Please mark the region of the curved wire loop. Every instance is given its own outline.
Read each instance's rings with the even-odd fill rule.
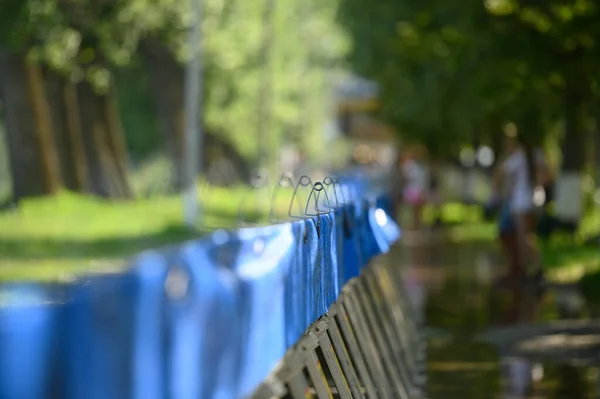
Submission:
[[[273,191],[270,203],[269,218],[269,223],[274,223],[281,222],[275,216],[275,205],[277,196],[279,192],[280,188],[288,188],[295,187],[294,181],[294,177],[293,173],[289,172],[284,172],[280,177]],[[290,209],[288,209],[288,215],[292,205],[293,200],[298,198],[294,195],[293,195],[290,201]],[[301,213],[301,209],[300,202],[296,201],[298,205],[299,210]]]
[[[332,187],[335,201],[335,209],[340,207],[340,204],[345,206],[346,202],[345,199],[345,195],[343,195],[343,190],[341,186],[341,184],[339,180],[336,176],[328,176],[324,178],[323,183],[324,185]],[[339,195],[338,197],[338,191],[335,186],[340,186]],[[343,197],[343,201],[339,199],[339,197]]]
[[[288,211],[288,217],[295,219],[300,219],[305,217],[307,215],[301,215],[302,211],[299,201],[298,205],[300,213],[299,215],[295,215],[292,213],[292,209],[294,201],[297,197],[298,189],[301,187],[313,187],[312,181],[310,177],[306,175],[302,175],[298,180],[297,184],[295,186],[289,206]]]
[[[250,185],[251,190],[244,194],[243,195],[238,205],[236,220],[238,226],[244,224],[246,215],[245,212],[246,211],[245,206],[250,195],[256,193],[256,191],[263,188],[268,187],[269,183],[269,178],[267,173],[265,169],[257,169],[253,174],[251,178]]]
[[[305,216],[317,216],[330,213],[332,208],[329,199],[326,189],[322,182],[315,182],[307,200],[305,211]],[[322,192],[325,197],[326,205],[328,209],[320,209],[319,204],[319,198]],[[311,197],[313,197],[315,202],[315,213],[309,213],[309,209]]]
[[[349,203],[349,202],[341,182],[339,178],[337,177],[335,177],[335,185],[336,183],[339,189],[339,196],[341,197],[341,201],[342,205],[345,205]]]

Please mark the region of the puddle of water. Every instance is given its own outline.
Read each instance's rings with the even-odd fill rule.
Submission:
[[[400,268],[408,294],[419,307],[428,327],[447,334],[436,334],[429,340],[428,363],[428,397],[433,399],[508,398],[516,399],[525,398],[590,399],[599,397],[600,324],[588,327],[588,331],[581,333],[581,322],[571,328],[569,322],[564,323],[555,331],[548,331],[547,323],[567,318],[576,319],[586,315],[581,299],[575,291],[551,288],[541,295],[528,286],[502,291],[492,288],[491,282],[501,271],[502,258],[494,248],[477,245],[439,245],[434,248],[419,248],[395,247],[387,258]]]

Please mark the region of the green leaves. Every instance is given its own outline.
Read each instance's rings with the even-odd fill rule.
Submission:
[[[157,39],[167,46],[180,62],[184,62],[190,54],[187,29],[190,24],[190,0],[15,0],[4,3],[0,17],[0,44],[10,45],[14,50],[28,52],[30,57],[49,66],[76,81],[87,78],[99,92],[107,88],[114,70],[135,64],[140,41],[148,36]],[[335,21],[339,0],[306,0],[286,2],[277,1],[273,17],[271,78],[269,83],[272,100],[268,110],[269,147],[275,152],[285,136],[304,143],[310,142],[321,130],[325,117],[329,73],[340,65],[348,45],[347,38]],[[263,101],[259,93],[260,77],[266,66],[260,55],[263,44],[263,10],[267,0],[248,1],[236,0],[202,0],[203,10],[202,30],[205,91],[204,118],[210,129],[226,136],[248,157],[256,156],[257,104]]]
[[[342,0],[339,19],[354,43],[348,60],[356,72],[379,83],[384,104],[381,114],[404,138],[437,144],[436,140],[449,143],[486,137],[482,130],[500,130],[502,121],[512,120],[530,125],[531,114],[536,116],[539,127],[560,119],[566,87],[577,86],[582,102],[597,85],[598,72],[591,66],[600,61],[595,38],[600,37],[600,27],[597,23],[598,12],[596,2],[585,0],[539,2],[532,0],[406,0],[401,2],[356,0]]]

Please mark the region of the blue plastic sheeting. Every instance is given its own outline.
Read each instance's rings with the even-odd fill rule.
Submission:
[[[61,336],[64,340],[65,351],[64,360],[66,364],[67,398],[84,398],[97,399],[109,397],[130,397],[129,378],[131,345],[133,341],[129,335],[132,331],[133,309],[131,298],[133,283],[130,274],[126,274],[95,276],[76,283],[71,288],[71,299],[63,309],[64,317],[61,327]]]
[[[289,266],[288,272],[285,276],[284,283],[284,289],[286,293],[284,300],[285,314],[286,347],[289,347],[299,340],[305,329],[310,316],[308,308],[311,292],[308,287],[308,278],[307,265],[312,260],[310,253],[316,253],[316,249],[311,251],[311,247],[316,247],[316,242],[309,242],[306,238],[309,221],[300,221],[293,224],[294,248],[293,247],[294,255]],[[306,289],[297,289],[297,287],[307,287]]]
[[[132,270],[136,283],[136,288],[132,296],[133,308],[134,306],[132,341],[131,399],[159,399],[167,396],[164,342],[165,338],[163,309],[164,303],[164,285],[166,280],[168,265],[166,257],[157,251],[148,251],[140,255],[135,261]]]
[[[322,315],[336,299],[346,281],[358,275],[372,257],[387,252],[400,235],[400,231],[387,212],[390,204],[365,173],[357,172],[340,179],[338,206],[329,213],[277,225],[215,232],[208,236],[167,250],[143,252],[124,273],[87,276],[68,285],[49,286],[30,284],[0,286],[0,399],[41,399],[58,397],[70,399],[141,399],[236,398],[250,395],[312,323]]]
[[[352,206],[343,206],[339,215],[343,228],[343,256],[344,267],[343,268],[344,282],[358,276],[364,264],[362,263],[363,257],[361,247],[361,236],[356,219],[354,216],[354,210]]]
[[[238,397],[248,396],[269,373],[283,356],[287,348],[285,326],[285,278],[290,272],[295,254],[296,241],[293,234],[294,230],[290,222],[270,227],[242,230],[237,238],[247,250],[241,252],[247,255],[239,257],[234,268],[244,288],[241,300],[243,308],[238,321],[247,328],[243,337],[245,341],[241,351],[244,355],[241,361],[241,377]]]
[[[38,399],[51,397],[55,394],[60,393],[54,385],[55,373],[59,371],[56,364],[58,341],[57,331],[59,318],[60,307],[56,299],[43,286],[31,285],[15,285],[0,288],[0,355],[0,398]]]
[[[239,322],[240,313],[240,282],[232,270],[218,263],[211,256],[211,244],[208,240],[185,244],[169,262],[170,273],[184,275],[183,297],[171,297],[167,289],[165,312],[166,318],[167,387],[169,398],[197,398],[201,397],[220,398],[236,397],[241,355],[242,326]]]

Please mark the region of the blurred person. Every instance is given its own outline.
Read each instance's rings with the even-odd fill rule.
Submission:
[[[407,154],[402,166],[402,172],[404,180],[403,195],[404,203],[412,207],[412,228],[416,230],[421,229],[422,221],[423,207],[426,203],[428,183],[428,175],[425,167],[422,161],[422,152],[417,148],[412,148]]]
[[[403,171],[402,167],[405,160],[405,155],[402,149],[398,149],[395,162],[392,169],[390,185],[390,194],[392,201],[392,216],[397,222],[399,215],[399,211],[401,207],[403,200],[403,192],[404,180]]]
[[[437,227],[441,225],[441,209],[442,201],[440,189],[439,179],[440,169],[439,165],[435,160],[431,164],[429,176],[429,200],[433,207],[434,213],[434,226]]]
[[[502,202],[499,223],[499,233],[500,239],[509,258],[509,274],[498,281],[501,283],[511,283],[519,280],[527,276],[526,267],[528,263],[534,263],[536,267],[535,278],[541,282],[543,278],[539,254],[534,244],[534,225],[535,221],[533,195],[537,180],[537,170],[533,147],[519,139],[515,125],[509,123],[506,130],[506,156],[497,169],[494,181],[495,197]]]

